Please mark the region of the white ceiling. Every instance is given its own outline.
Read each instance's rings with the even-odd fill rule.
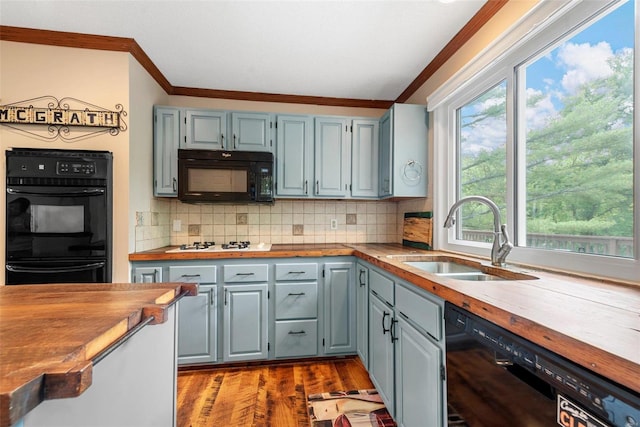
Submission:
[[[395,100],[442,49],[484,4],[487,0],[415,0],[306,1],[152,0],[113,1],[109,0],[0,0],[0,25],[133,38],[172,85],[193,88],[374,100]]]

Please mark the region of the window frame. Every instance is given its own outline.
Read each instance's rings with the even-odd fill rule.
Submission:
[[[506,143],[507,169],[507,218],[502,218],[502,222],[507,224],[509,234],[516,245],[507,259],[508,262],[632,282],[637,285],[640,274],[640,101],[640,84],[634,84],[634,127],[633,131],[634,169],[634,258],[629,258],[573,253],[517,246],[517,239],[526,236],[526,222],[522,221],[522,215],[526,215],[526,208],[517,206],[516,194],[524,194],[526,180],[518,176],[518,165],[523,165],[525,149],[518,151],[515,138],[521,139],[526,131],[523,127],[517,128],[518,102],[525,102],[515,98],[515,85],[522,84],[517,77],[518,67],[559,40],[580,31],[585,22],[590,22],[593,16],[611,8],[623,4],[624,0],[611,0],[606,2],[572,1],[543,1],[537,5],[501,37],[488,47],[432,94],[428,97],[427,108],[433,112],[434,146],[434,178],[439,184],[434,199],[434,248],[488,258],[492,244],[457,240],[455,227],[448,229],[442,227],[450,206],[457,201],[458,191],[457,122],[457,110],[503,80],[507,80],[507,139]],[[640,35],[638,29],[640,4],[635,7],[634,82],[639,82],[640,62]],[[519,227],[517,234],[513,224]],[[567,28],[573,29],[567,34]]]

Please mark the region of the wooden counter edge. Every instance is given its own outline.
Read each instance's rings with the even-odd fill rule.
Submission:
[[[65,398],[72,398],[80,396],[92,384],[93,362],[89,360],[62,363],[48,369],[47,371],[8,394],[0,394],[0,427],[9,427],[20,421],[25,415],[45,400]],[[199,286],[195,283],[179,283],[172,294],[171,300],[166,303],[159,303],[143,306],[141,310],[142,315],[137,319],[141,321],[153,315],[154,319],[150,325],[163,323],[167,321],[167,308],[177,301],[181,296],[197,296]],[[110,330],[118,331],[118,336],[122,335],[122,327],[126,325],[127,331],[135,326],[129,319],[123,319]],[[165,296],[161,296],[159,300],[165,300]],[[107,347],[117,340],[117,336]],[[94,340],[86,345],[90,346]],[[88,358],[94,354],[87,354]]]

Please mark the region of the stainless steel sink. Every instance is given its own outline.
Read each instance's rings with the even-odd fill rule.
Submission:
[[[478,274],[482,273],[481,269],[458,263],[449,261],[405,261],[404,264],[414,267],[427,272],[439,275],[443,275],[457,273],[466,273],[464,274],[473,273]]]
[[[441,277],[445,277],[458,280],[473,281],[516,280],[533,280],[538,278],[516,271],[500,269],[492,266],[484,266],[479,263],[455,258],[456,257],[444,256],[407,255],[405,256],[393,256],[393,259],[401,262],[407,266]]]

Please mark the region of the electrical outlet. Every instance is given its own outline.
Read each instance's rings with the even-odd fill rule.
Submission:
[[[180,232],[181,230],[181,220],[177,219],[175,220],[173,220],[173,231],[176,232]]]
[[[333,230],[337,230],[338,226],[337,221],[337,219],[331,219],[330,224],[330,228]]]

